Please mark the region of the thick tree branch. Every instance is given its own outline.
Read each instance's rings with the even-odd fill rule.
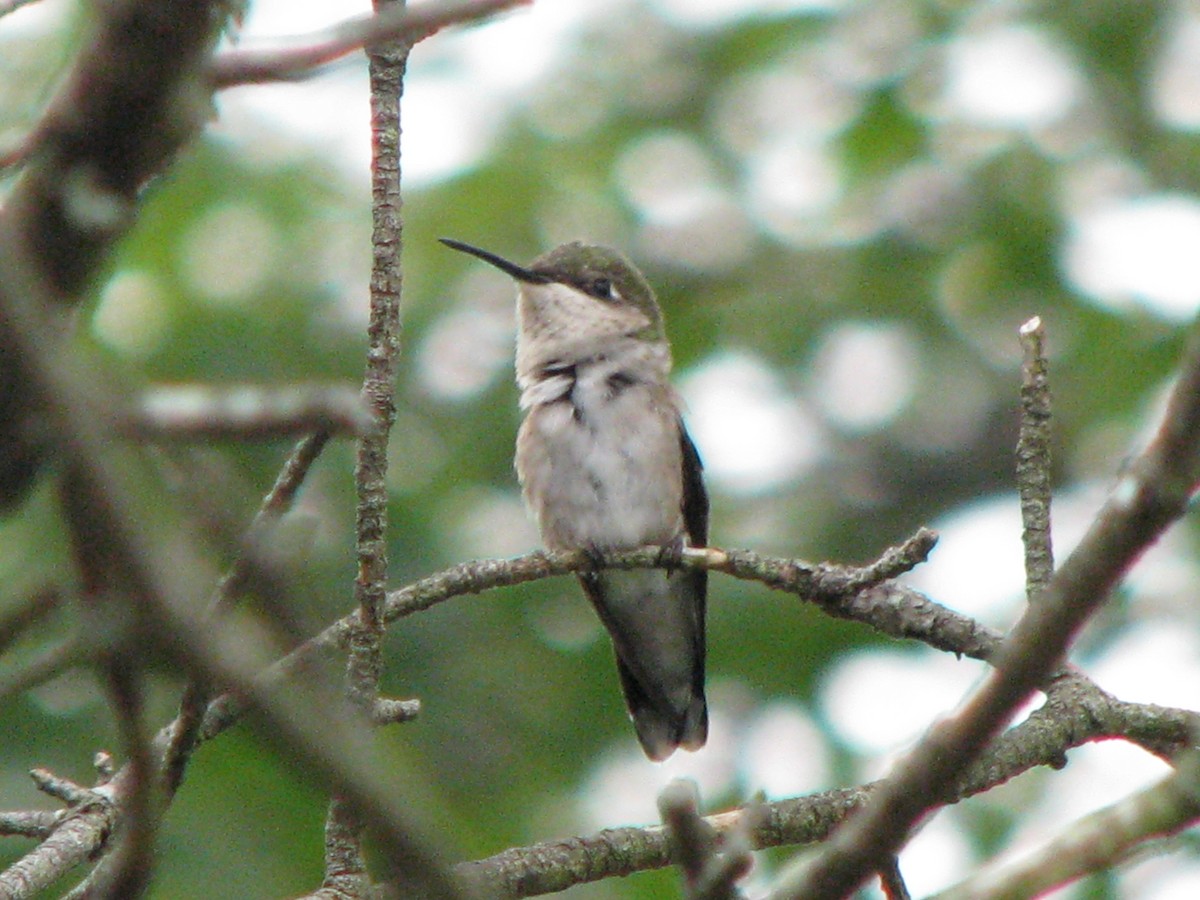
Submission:
[[[99,7],[94,31],[25,148],[25,168],[0,212],[0,242],[5,248],[7,290],[20,289],[20,278],[36,284],[43,301],[38,316],[74,305],[116,241],[131,225],[138,193],[147,179],[163,169],[179,147],[196,135],[212,110],[202,73],[219,28],[222,6],[218,0],[184,0],[166,5],[145,0],[114,0]],[[17,501],[40,469],[45,456],[56,451],[55,435],[44,427],[41,408],[46,401],[14,361],[8,324],[0,313],[0,509]],[[52,325],[59,334],[70,329],[66,316]]]

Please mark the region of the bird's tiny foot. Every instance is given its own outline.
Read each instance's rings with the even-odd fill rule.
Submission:
[[[669,575],[682,566],[683,552],[685,545],[683,536],[679,535],[668,543],[664,544],[660,547],[656,563],[664,568]]]

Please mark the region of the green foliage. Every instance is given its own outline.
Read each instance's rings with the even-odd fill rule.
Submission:
[[[740,490],[713,465],[713,544],[859,562],[970,501],[1011,490],[1019,357],[1015,328],[1035,313],[1048,324],[1060,486],[1111,479],[1181,350],[1181,325],[1147,307],[1098,305],[1064,274],[1063,252],[1073,226],[1070,186],[1108,162],[1134,172],[1146,192],[1198,189],[1200,144],[1154,118],[1146,93],[1172,13],[1159,3],[1042,4],[994,14],[1043,28],[1082,84],[1078,116],[1094,137],[1072,143],[1068,125],[1006,129],[952,120],[933,101],[946,42],[973,33],[995,4],[879,3],[855,11],[754,16],[688,29],[649,3],[590,26],[573,51],[509,108],[504,124],[477,165],[405,195],[405,327],[389,548],[396,585],[476,555],[512,554],[537,544],[520,508],[510,455],[518,418],[504,325],[511,286],[435,242],[451,235],[525,262],[554,244],[583,236],[622,247],[640,264],[659,295],[683,380],[727,353],[746,353],[765,368],[823,437],[816,461],[751,492]],[[138,224],[79,324],[80,340],[103,342],[136,382],[284,383],[359,378],[369,250],[366,182],[315,157],[266,166],[243,146],[208,137],[150,189]],[[634,751],[608,648],[575,583],[563,579],[459,599],[393,627],[385,677],[389,694],[422,698],[420,720],[384,731],[398,764],[420,774],[465,857],[588,830],[579,796],[604,760]],[[154,897],[266,897],[311,889],[319,879],[323,793],[241,730],[201,748],[168,821]],[[710,683],[742,702],[717,728],[779,697],[813,708],[828,670],[845,652],[882,643],[879,637],[738,581],[713,577],[710,604]],[[826,409],[819,372],[833,336],[846,324],[894,327],[911,353],[911,393],[893,413],[863,428]],[[326,452],[302,502],[321,525],[299,586],[305,621],[319,625],[351,609],[353,453],[346,443]],[[84,762],[110,735],[97,698],[39,716],[25,699],[2,716],[6,804],[14,805],[22,769],[46,764],[87,782]],[[729,205],[674,222],[635,200],[633,150],[664,133],[709,163],[707,185]],[[795,131],[794,154],[819,146],[837,183],[828,202],[783,215],[766,208],[796,186],[769,180],[765,199],[754,188],[771,141]],[[4,529],[0,571],[29,576],[7,581],[4,602],[19,600],[35,581],[14,559],[42,560],[56,541],[44,494]],[[288,444],[211,448],[232,480],[219,491],[247,513],[269,484]],[[113,345],[97,324],[119,281],[138,275],[157,323],[145,342]],[[578,890],[578,897],[662,897],[674,889],[675,875],[663,873]],[[982,848],[1011,826],[1002,813],[973,813]],[[577,95],[583,124],[554,134],[544,122]],[[462,389],[439,389],[436,375],[477,369]],[[339,256],[330,250],[348,228],[365,240]],[[267,810],[273,825],[261,831],[244,824]],[[753,93],[763,79],[778,79],[778,92]],[[860,37],[868,25],[880,30],[878,48]],[[1096,883],[1094,896],[1115,896],[1116,886]],[[420,91],[420,50],[410,91]],[[819,87],[837,98],[798,94]]]

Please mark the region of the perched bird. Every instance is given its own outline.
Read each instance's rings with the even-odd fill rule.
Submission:
[[[647,281],[627,259],[612,249],[575,242],[564,244],[539,257],[527,268],[462,242],[442,239],[447,246],[483,259],[519,283],[516,373],[524,416],[517,439],[515,463],[526,503],[536,517],[544,544],[551,549],[601,551],[660,544],[667,554],[707,543],[708,505],[698,454],[681,420],[679,402],[668,380],[672,361],[659,306]],[[650,759],[664,760],[679,746],[695,751],[706,742],[705,657],[706,571],[606,570],[579,575],[583,587],[611,638],[625,699],[641,745]]]

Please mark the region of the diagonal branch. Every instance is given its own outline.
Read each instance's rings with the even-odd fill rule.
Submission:
[[[1079,545],[1052,578],[1038,602],[1029,607],[995,657],[993,672],[953,718],[935,726],[899,764],[862,814],[848,822],[811,863],[794,869],[783,879],[772,897],[836,898],[850,893],[903,844],[913,826],[961,769],[975,760],[1017,709],[1058,666],[1079,629],[1101,605],[1145,549],[1184,512],[1200,473],[1200,330],[1195,329],[1157,436],[1124,475]]]

